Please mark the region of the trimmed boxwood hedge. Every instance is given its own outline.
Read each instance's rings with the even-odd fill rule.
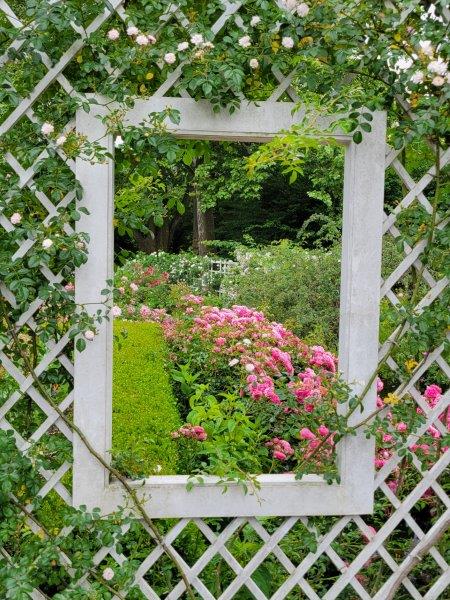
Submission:
[[[169,434],[181,425],[181,421],[172,390],[167,365],[167,350],[160,325],[153,323],[122,321],[114,321],[113,386],[113,455],[117,466],[128,475],[138,477],[155,474],[173,474],[177,472],[178,455],[176,447]],[[126,332],[126,337],[122,337],[122,332]]]

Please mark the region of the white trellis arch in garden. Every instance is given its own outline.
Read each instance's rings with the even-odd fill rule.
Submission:
[[[334,600],[343,596],[368,600],[384,600],[399,574],[402,581],[401,598],[432,600],[445,597],[450,581],[450,566],[437,547],[432,545],[434,535],[450,517],[450,500],[441,480],[450,461],[450,452],[444,453],[428,471],[415,456],[412,463],[419,480],[406,496],[399,498],[386,483],[403,460],[395,453],[367,484],[388,506],[377,533],[372,538],[367,521],[357,513],[328,520],[319,534],[312,521],[295,512],[275,521],[258,519],[255,511],[229,520],[219,532],[206,518],[183,518],[168,524],[164,536],[164,543],[177,557],[190,583],[201,598],[213,600],[214,596],[202,581],[203,571],[216,559],[223,560],[234,578],[221,595],[222,600],[236,598],[246,589],[258,600],[268,600],[254,578],[257,569],[272,556],[285,575],[284,581],[271,598],[281,600],[287,597]],[[41,395],[33,379],[8,357],[7,344],[2,341],[0,347],[2,366],[19,386],[0,407],[0,429],[13,430],[18,449],[24,453],[49,432],[63,436],[72,443],[73,433]],[[73,97],[84,97],[72,84],[67,67],[74,63],[88,36],[96,32],[116,16],[128,25],[129,19],[124,8],[124,0],[111,0],[83,30],[73,24],[75,40],[70,39],[63,53],[52,60],[38,47],[44,73],[25,95],[17,96],[17,104],[0,125],[0,135],[14,131],[22,120],[41,124],[33,107],[51,85]],[[400,238],[399,220],[406,209],[416,200],[429,214],[433,210],[427,198],[427,187],[436,175],[435,166],[425,166],[414,178],[401,162],[401,149],[396,150],[386,145],[384,167],[397,175],[405,190],[393,208],[386,209],[383,221],[383,237]],[[394,305],[399,303],[395,286],[412,270],[423,280],[424,291],[417,304],[417,311],[422,311],[439,297],[448,285],[446,276],[438,278],[422,265],[421,257],[427,248],[427,241],[404,244],[402,261],[381,281],[380,298]],[[413,372],[408,382],[396,391],[401,396],[410,395],[424,413],[425,421],[416,433],[408,436],[407,443],[412,444],[432,425],[443,431],[439,416],[450,405],[450,392],[443,394],[437,406],[431,408],[423,401],[417,381],[432,367],[450,377],[450,368],[444,357],[442,345],[433,349]],[[50,218],[73,200],[74,193],[70,193],[58,204],[36,188],[34,166],[49,153],[44,147],[31,165],[25,165],[19,154],[12,150],[4,156],[12,172],[18,175],[20,189],[30,190],[48,214],[43,221],[44,230],[48,225]],[[164,554],[164,549],[144,523],[143,531],[148,537],[148,548],[144,557],[140,556],[133,580],[145,598],[159,598],[152,586],[151,574]],[[43,498],[52,495],[70,505],[75,501],[67,479],[72,464],[66,460],[56,469],[40,469],[42,484],[38,494]],[[36,372],[40,378],[55,360],[64,366],[69,383],[73,372],[69,335],[57,340],[49,340]],[[9,412],[25,395],[39,407],[43,417],[26,440],[13,425]],[[415,554],[421,552],[437,566],[437,575],[425,591],[419,590],[413,577],[404,574]],[[298,560],[292,558],[286,550],[291,535],[302,524],[318,535],[318,547]],[[430,530],[425,530],[415,515],[414,508],[428,489],[432,490],[443,510]],[[205,548],[192,564],[187,564],[176,548],[187,527],[195,528],[206,541]],[[241,563],[234,557],[230,544],[243,526],[250,529],[260,542],[255,554]],[[239,14],[243,2],[223,0],[223,10],[210,27],[212,38],[230,21],[243,28],[243,22]],[[378,590],[369,590],[359,579],[367,563],[376,557],[389,572]],[[270,97],[270,102],[298,99],[290,84],[294,73],[283,73],[274,66],[272,73],[277,83]],[[337,575],[320,597],[313,587],[310,572],[323,560],[336,570]],[[348,531],[367,535],[370,540],[350,558],[339,554],[338,544]],[[391,541],[396,542],[395,533],[400,526],[410,532],[411,550],[406,556],[396,557],[390,550]],[[100,566],[105,558],[123,565],[128,559],[127,549],[104,546],[94,557],[93,563]],[[0,9],[19,35],[10,47],[19,51],[24,41],[18,33],[25,27],[5,0],[0,0]],[[14,327],[36,329],[35,316],[44,302],[37,297],[17,320]],[[161,29],[174,18],[188,33],[190,22],[177,4],[167,3],[167,11],[161,18]],[[172,71],[153,96],[163,99],[182,76],[182,65]],[[108,447],[109,433],[103,420],[108,407],[104,405],[100,417],[104,438],[96,441],[103,450]],[[167,598],[174,600],[183,596],[186,587],[181,579],[167,593]],[[26,240],[17,247],[14,257],[26,256],[34,241]],[[67,394],[59,407],[68,412],[73,404],[73,391],[69,384]],[[0,291],[13,308],[17,306],[14,295],[2,281]],[[53,282],[61,282],[62,275],[41,267],[42,276]],[[379,346],[379,359],[386,357],[395,332]],[[96,580],[87,570],[80,581],[87,591]],[[9,233],[14,225],[1,213],[0,225]],[[418,3],[411,1],[399,18],[403,21]],[[448,164],[450,155],[449,150],[440,156],[440,169]],[[399,367],[391,356],[386,364],[394,373]],[[0,66],[10,61],[9,48],[0,58]],[[74,127],[73,113],[68,118],[65,132]],[[33,599],[42,600],[45,596],[37,589],[32,592]],[[104,77],[113,76],[112,69],[104,63]],[[34,521],[28,520],[31,531],[41,533]],[[408,102],[402,98],[396,100],[408,110]],[[73,162],[68,160],[69,169],[75,170]],[[106,331],[103,340],[106,360]],[[65,159],[62,149],[57,149],[59,155]],[[170,102],[165,98],[160,107]]]
[[[371,131],[361,144],[355,144],[350,136],[338,131],[327,136],[345,147],[343,210],[343,234],[339,358],[341,372],[356,391],[362,390],[377,366],[379,307],[378,287],[381,276],[382,211],[384,187],[384,159],[386,115],[375,112]],[[152,476],[142,482],[131,483],[147,498],[146,508],[153,517],[204,517],[209,516],[363,514],[371,511],[373,506],[374,442],[361,431],[356,436],[348,436],[337,448],[341,482],[330,485],[320,476],[310,475],[297,482],[294,475],[259,475],[261,487],[256,493],[244,493],[241,486],[229,483],[226,494],[215,478],[204,478],[204,484],[187,491],[188,475]],[[264,142],[304,119],[304,111],[295,111],[295,103],[264,102],[259,106],[245,104],[231,115],[226,111],[216,113],[207,101],[197,102],[188,98],[154,98],[138,101],[124,116],[124,123],[136,126],[151,114],[169,106],[179,111],[180,124],[169,127],[177,137],[183,138]],[[114,165],[112,158],[101,164],[93,164],[78,158],[76,168],[77,178],[83,189],[83,205],[90,211],[77,224],[79,231],[89,233],[90,243],[88,262],[76,272],[76,303],[89,305],[94,313],[104,300],[101,291],[112,277],[113,257]],[[75,359],[75,422],[98,452],[106,459],[111,446],[112,368],[112,323],[105,321],[100,327],[99,335]],[[106,514],[123,504],[123,494],[119,486],[109,481],[109,474],[87,450],[84,444],[74,439],[74,504],[93,508],[99,505]],[[114,152],[113,136],[107,132],[102,118],[108,115],[105,99],[99,99],[89,113],[80,110],[77,114],[77,131],[92,141],[104,138],[107,151]],[[356,424],[375,409],[376,382],[364,401],[364,411],[353,414],[351,424]],[[332,118],[323,118],[317,125],[326,134]]]

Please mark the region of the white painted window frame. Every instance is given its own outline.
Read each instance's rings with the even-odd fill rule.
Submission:
[[[374,112],[371,133],[365,134],[362,143],[355,145],[350,136],[336,131],[330,136],[345,147],[339,351],[339,369],[358,393],[377,367],[383,201],[384,191],[386,117],[384,112]],[[328,485],[319,475],[307,475],[299,482],[290,474],[259,475],[260,488],[257,494],[244,494],[240,486],[231,484],[225,494],[214,477],[205,477],[205,484],[186,491],[188,475],[154,476],[132,483],[139,491],[152,518],[271,516],[342,515],[371,513],[373,508],[374,441],[360,432],[355,436],[348,436],[337,445],[340,483]],[[302,111],[293,112],[294,104],[265,102],[260,105],[246,104],[230,116],[227,111],[214,113],[206,101],[197,102],[186,98],[154,98],[137,101],[124,118],[127,124],[137,125],[152,112],[160,111],[169,106],[180,111],[180,125],[167,124],[178,138],[265,142],[302,119]],[[114,160],[101,164],[94,164],[78,159],[76,163],[77,178],[84,190],[83,205],[90,211],[77,222],[77,230],[90,234],[89,261],[76,272],[76,303],[87,304],[93,313],[103,301],[101,291],[113,274]],[[108,461],[112,435],[112,324],[106,321],[99,328],[98,334],[85,350],[75,355],[74,421],[98,452]],[[124,505],[123,491],[118,482],[111,481],[108,473],[74,435],[73,506],[99,507],[104,514]],[[107,134],[100,118],[108,113],[103,106],[94,106],[89,114],[79,109],[76,121],[77,131],[93,141],[101,138],[110,153],[114,153],[113,137]],[[375,409],[376,400],[375,383],[364,400],[364,411],[352,414],[349,424],[355,424]],[[317,124],[325,131],[331,120],[324,119]]]

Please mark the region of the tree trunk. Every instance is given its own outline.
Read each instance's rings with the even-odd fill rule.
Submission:
[[[164,222],[162,227],[157,227],[152,224],[148,225],[151,233],[147,234],[144,234],[138,231],[135,232],[135,239],[139,250],[146,253],[152,253],[158,251],[168,251],[173,234],[171,234],[171,222],[167,218]]]
[[[192,197],[193,201],[193,250],[201,256],[208,254],[208,248],[203,242],[214,239],[214,212],[212,208],[203,212],[201,209],[201,202],[197,191],[197,187],[195,183],[193,183]]]

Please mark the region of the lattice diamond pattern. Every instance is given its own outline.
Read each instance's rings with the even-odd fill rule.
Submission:
[[[196,519],[192,521],[209,545],[202,555],[189,566],[173,545],[191,520],[181,519],[167,531],[163,539],[185,570],[189,581],[200,597],[210,600],[216,598],[202,580],[202,573],[213,559],[220,557],[235,576],[220,596],[221,600],[236,599],[244,588],[259,600],[267,598],[252,576],[269,556],[273,556],[286,574],[285,580],[272,596],[272,600],[281,600],[289,596],[316,600],[320,598],[308,580],[308,572],[323,555],[341,574],[322,597],[328,600],[336,599],[349,585],[355,598],[384,600],[391,579],[390,575],[373,596],[369,593],[359,575],[367,562],[376,554],[394,572],[399,566],[386,546],[396,527],[403,522],[415,536],[417,544],[426,544],[436,527],[450,515],[450,499],[438,481],[448,466],[450,455],[448,451],[426,472],[417,457],[413,462],[420,480],[404,499],[399,499],[386,483],[402,460],[396,454],[377,472],[373,487],[388,500],[392,509],[382,528],[374,535],[361,516],[338,518],[325,533],[319,534],[307,518],[292,518],[278,519],[276,528],[268,528],[265,521],[253,517],[232,519],[220,532],[215,532],[207,520]],[[85,38],[100,28],[112,15],[107,8],[85,30],[73,26],[78,38],[54,64],[44,52],[38,53],[47,71],[43,78],[6,118],[0,126],[0,135],[6,134],[24,116],[34,123],[40,122],[31,108],[48,87],[57,82],[68,95],[79,96],[63,72],[84,45]],[[72,433],[41,395],[31,376],[25,376],[7,355],[5,344],[0,344],[0,358],[5,369],[19,386],[0,408],[0,428],[12,429],[7,414],[25,393],[46,416],[27,441],[15,430],[18,448],[25,451],[51,429],[55,429],[72,441]],[[428,290],[418,302],[417,310],[421,311],[439,296],[449,283],[445,277],[437,281],[420,260],[427,243],[422,240],[412,247],[405,243],[403,260],[381,285],[381,295],[395,305],[400,301],[393,289],[411,268],[419,273]],[[407,191],[394,210],[385,215],[383,232],[395,238],[399,237],[398,217],[414,202],[418,202],[429,214],[432,209],[424,191],[435,174],[435,166],[431,168],[416,182],[399,160],[400,151],[386,147],[386,169],[393,168]],[[399,395],[411,394],[427,420],[408,442],[412,443],[425,432],[431,424],[444,434],[445,428],[438,417],[450,406],[450,391],[443,395],[436,407],[430,408],[423,400],[416,384],[420,377],[435,364],[449,378],[450,367],[442,355],[442,345],[429,354],[414,370],[408,383],[397,390]],[[35,168],[39,161],[48,156],[47,150],[43,150],[32,165],[25,169],[10,152],[4,158],[17,175],[20,190],[28,187],[47,212],[44,225],[74,199],[74,192],[69,193],[57,206],[42,192],[37,190],[34,182]],[[316,552],[310,552],[296,565],[280,546],[299,524],[317,533],[319,541]],[[441,598],[450,582],[450,568],[436,547],[432,547],[428,552],[442,572],[424,596],[419,592],[410,577],[403,580],[403,590],[416,600]],[[432,489],[442,505],[442,514],[430,531],[424,532],[412,515],[412,510],[427,488]],[[165,553],[152,534],[142,523],[154,547],[136,570],[135,582],[145,598],[158,599],[158,595],[150,584],[152,568]],[[66,351],[70,338],[66,335],[60,339],[47,342],[47,351],[36,367],[38,378],[55,360],[61,363],[69,376],[73,377],[73,365]],[[230,543],[243,527],[251,527],[262,543],[246,565],[241,565],[232,554]],[[350,564],[332,548],[348,526],[356,528],[368,541]],[[42,469],[43,484],[39,494],[44,497],[53,489],[66,503],[71,504],[71,495],[61,480],[71,467],[65,462],[54,472]],[[238,27],[244,27],[239,13],[242,3],[223,0],[223,12],[211,28],[213,36],[217,35],[231,18]],[[279,101],[285,93],[295,102],[298,98],[291,84],[295,71],[286,75],[274,68],[272,72],[278,84],[270,96],[269,101]],[[18,331],[25,326],[36,330],[35,315],[43,303],[37,298],[15,323]],[[170,3],[167,12],[161,19],[161,29],[172,19],[187,30],[190,21],[176,4]],[[182,76],[183,63],[175,68],[155,92],[156,96],[166,96]],[[94,564],[99,565],[108,557],[120,564],[127,560],[127,556],[105,546],[95,555]],[[23,25],[5,0],[0,0],[0,8],[13,26],[19,28]],[[110,0],[110,4],[121,20],[130,24],[121,0]],[[168,600],[181,598],[186,590],[181,579],[166,596]],[[35,241],[30,239],[22,242],[13,258],[24,257]],[[50,282],[62,282],[62,276],[42,267],[41,272]],[[380,360],[385,356],[397,332],[393,332],[380,348]],[[12,307],[16,306],[14,295],[1,283],[0,290]],[[73,396],[70,390],[59,406],[65,411],[71,407]],[[0,224],[9,233],[15,226],[1,213]],[[450,162],[449,150],[441,155],[441,169]],[[79,583],[88,589],[91,575],[87,572]],[[66,159],[62,150],[55,149],[73,172],[74,164]],[[121,72],[106,66],[108,75],[117,78]],[[30,515],[27,523],[34,532],[39,528]],[[394,371],[399,368],[392,357],[386,363]],[[16,40],[10,49],[19,49],[24,41]],[[7,51],[0,59],[0,66],[9,61]],[[74,127],[74,122],[71,118],[63,130],[68,131]],[[70,559],[62,557],[70,574]],[[40,599],[44,596],[36,589],[33,598]],[[71,227],[66,225],[66,233],[72,233]],[[439,227],[445,227],[447,223],[441,220]]]

